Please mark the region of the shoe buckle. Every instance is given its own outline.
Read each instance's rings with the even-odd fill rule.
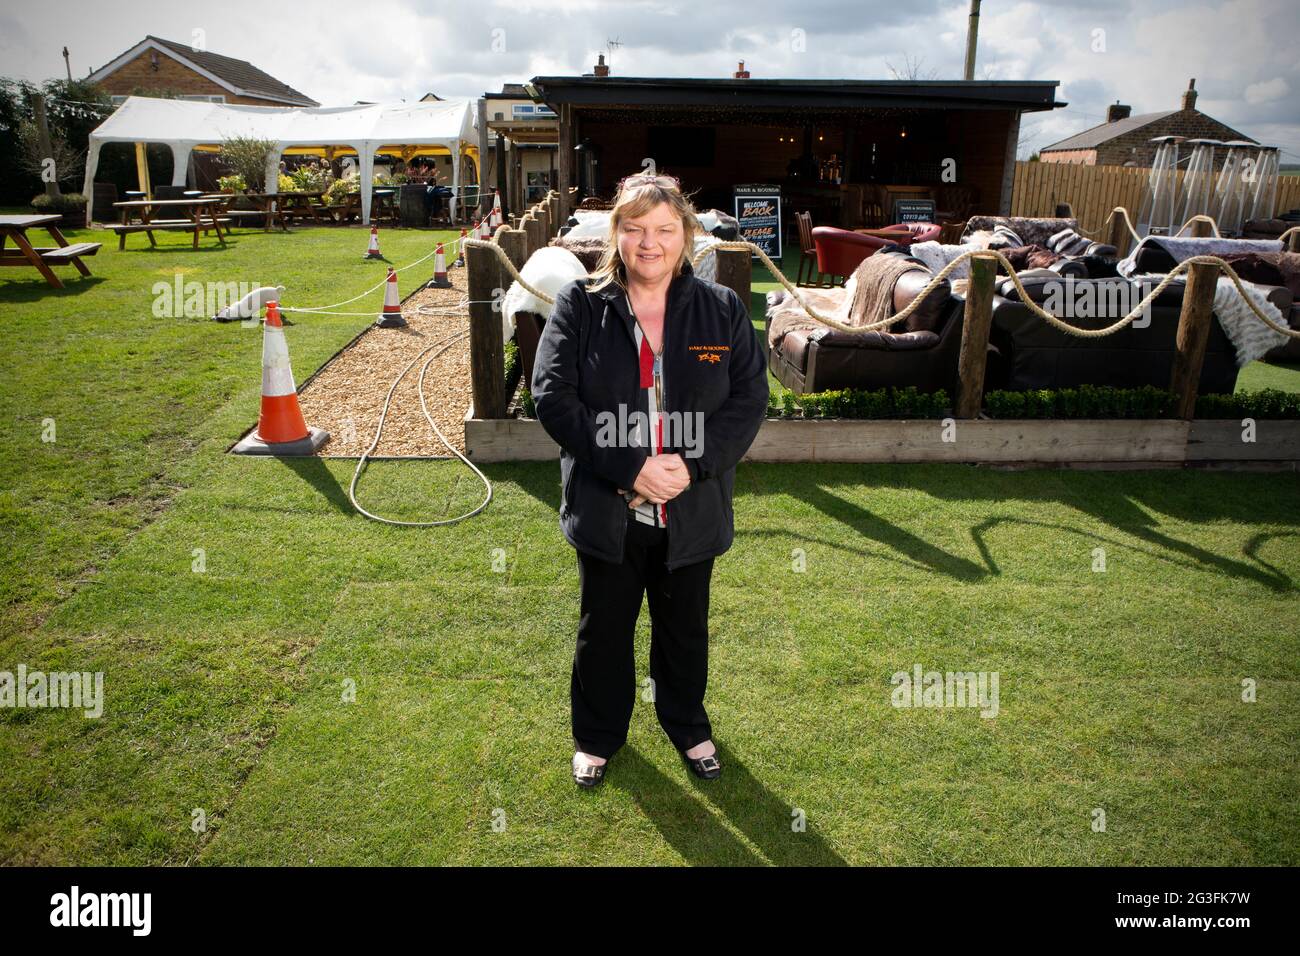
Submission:
[[[702,769],[709,770],[719,769],[719,763],[715,755],[712,754],[701,758],[700,757],[698,762]]]

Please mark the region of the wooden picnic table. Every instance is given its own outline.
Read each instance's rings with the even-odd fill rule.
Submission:
[[[276,193],[245,193],[239,194],[259,208],[255,210],[235,210],[234,213],[246,215],[257,214],[265,217],[264,231],[269,232],[277,223],[284,232],[288,229],[285,219],[286,213],[291,217],[308,215],[317,223],[323,223],[321,214],[327,211],[325,207],[313,201],[324,197],[324,191],[288,191]],[[228,199],[233,197],[222,197]]]
[[[70,245],[55,224],[62,218],[57,214],[34,215],[0,215],[0,266],[35,268],[53,288],[64,288],[63,283],[49,266],[72,263],[84,277],[92,273],[82,261],[82,256],[95,256],[102,244],[85,242]],[[57,245],[53,247],[33,247],[26,237],[27,229],[42,228],[49,233]],[[8,239],[15,241],[16,249],[5,248]]]
[[[221,226],[232,221],[225,213],[226,196],[205,195],[193,198],[162,200],[131,200],[114,203],[114,207],[122,209],[122,223],[108,227],[119,235],[119,249],[124,249],[126,235],[131,232],[146,232],[152,246],[157,246],[153,234],[156,231],[191,231],[193,235],[193,247],[198,249],[199,232],[215,231],[219,241],[224,245],[226,240]],[[184,213],[186,218],[166,219],[152,218],[155,211]],[[133,221],[138,214],[139,222]]]
[[[399,217],[396,202],[397,189],[389,187],[378,187],[372,192],[371,221],[397,221]],[[343,204],[323,207],[334,215],[337,222],[345,223],[354,217],[361,220],[361,192],[345,193]]]

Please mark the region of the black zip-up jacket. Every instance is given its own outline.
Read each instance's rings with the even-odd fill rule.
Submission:
[[[642,408],[638,384],[639,362],[633,317],[617,282],[592,293],[584,280],[575,280],[559,290],[553,312],[539,338],[530,386],[538,420],[561,448],[560,528],[572,547],[606,561],[622,563],[629,507],[617,489],[631,490],[650,449],[625,439],[613,444],[599,437],[603,411],[618,419],[620,403],[625,417]],[[728,287],[698,278],[688,262],[669,285],[663,329],[664,413],[703,414],[703,433],[688,441],[684,432],[671,436],[666,422],[663,453],[681,453],[692,483],[667,504],[668,547],[666,565],[669,570],[725,553],[734,539],[732,497],[735,467],[752,443],[766,414],[768,395],[765,358],[744,302]]]

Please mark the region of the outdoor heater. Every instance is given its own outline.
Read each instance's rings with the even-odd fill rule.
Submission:
[[[1254,183],[1247,220],[1263,220],[1272,219],[1275,214],[1279,171],[1279,148],[1275,146],[1261,146],[1255,166]]]
[[[1222,235],[1239,235],[1251,203],[1251,191],[1256,179],[1256,157],[1250,154],[1258,147],[1255,143],[1237,140],[1225,143],[1228,152],[1215,187],[1215,210],[1213,216]]]
[[[1214,196],[1215,174],[1215,148],[1221,145],[1220,141],[1209,139],[1193,139],[1186,142],[1192,149],[1183,182],[1181,213],[1176,219],[1183,224],[1195,215],[1210,215]]]
[[[1181,137],[1171,136],[1161,136],[1149,141],[1157,147],[1139,214],[1137,233],[1143,237],[1150,235],[1171,235],[1176,229],[1178,144]]]

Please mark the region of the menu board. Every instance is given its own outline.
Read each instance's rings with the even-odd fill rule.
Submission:
[[[935,201],[928,199],[896,199],[894,205],[894,223],[922,222],[934,222],[935,214]]]
[[[763,249],[768,256],[779,261],[782,253],[781,202],[780,185],[756,184],[734,186],[734,200],[735,216],[739,224],[739,240],[750,242]]]

